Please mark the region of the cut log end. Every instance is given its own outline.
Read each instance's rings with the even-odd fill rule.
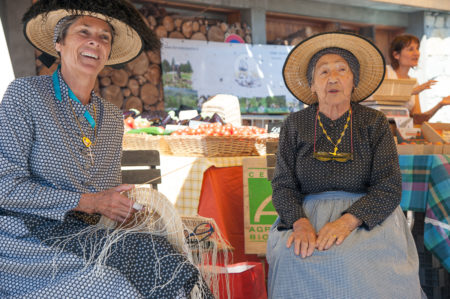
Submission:
[[[159,98],[159,92],[158,88],[154,85],[149,83],[145,84],[141,87],[140,97],[143,102],[148,105],[153,105],[157,103]]]
[[[192,41],[193,40],[204,40],[206,41],[207,39],[205,34],[201,32],[197,32],[195,33],[191,36]]]
[[[111,85],[107,87],[106,87],[101,90],[102,97],[115,105],[119,108],[121,108],[123,104],[123,95],[120,87],[115,85]]]
[[[141,112],[143,111],[143,104],[141,100],[137,97],[136,96],[132,96],[128,98],[125,103],[125,107],[124,107],[126,111],[131,109],[135,109]]]
[[[224,32],[217,26],[211,26],[208,31],[207,36],[209,41],[213,41],[222,42],[224,41]]]

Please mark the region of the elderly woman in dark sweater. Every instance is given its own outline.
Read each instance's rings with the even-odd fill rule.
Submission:
[[[357,104],[372,94],[382,82],[384,75],[384,60],[378,49],[363,37],[344,33],[327,33],[315,36],[303,42],[294,48],[287,59],[283,71],[287,87],[300,100],[311,106],[288,116],[281,130],[276,169],[273,181],[273,203],[279,215],[269,234],[267,257],[269,264],[269,298],[422,298],[418,276],[418,259],[414,243],[399,205],[401,196],[401,177],[395,144],[386,118],[382,113]]]

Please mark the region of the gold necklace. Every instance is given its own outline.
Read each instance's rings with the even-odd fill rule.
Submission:
[[[73,106],[71,102],[71,99],[67,99],[70,105],[76,122],[79,128],[82,135],[82,141],[85,146],[85,147],[89,149],[89,153],[91,160],[91,164],[94,165],[94,160],[92,152],[91,147],[95,146],[97,142],[97,123],[94,127],[94,143],[85,135],[80,123],[79,122],[77,117]],[[94,117],[94,121],[97,122],[95,104],[93,104]]]
[[[352,112],[351,108],[350,106],[349,113],[349,114],[347,118],[346,123],[342,132],[339,138],[335,144],[327,133],[321,121],[319,112],[317,115],[318,121],[319,119],[319,124],[322,129],[322,130],[326,137],[334,146],[334,152],[330,153],[332,152],[328,153],[334,156],[337,156],[338,146],[341,142],[343,137],[344,137],[346,130],[348,127]]]

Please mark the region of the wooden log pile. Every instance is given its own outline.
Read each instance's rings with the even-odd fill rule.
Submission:
[[[161,57],[159,52],[142,52],[136,59],[120,67],[113,67],[107,66],[100,72],[95,85],[94,91],[99,95],[125,111],[132,109],[136,109],[140,111],[164,111],[163,92],[161,77]],[[36,58],[37,75],[51,75],[56,69],[59,63],[59,58],[49,69]],[[36,57],[42,54],[37,50]]]
[[[227,37],[232,34],[239,35],[247,44],[252,42],[251,28],[246,23],[236,22],[233,24],[228,24],[220,20],[212,19],[208,19],[204,17],[199,17],[183,16],[174,14],[170,15],[165,9],[160,8],[155,4],[147,3],[145,8],[140,9],[141,13],[145,16],[147,23],[151,29],[155,31],[159,38],[174,38],[211,41],[220,42],[224,42]]]
[[[122,68],[105,67],[99,74],[100,91],[102,96],[119,107],[126,111],[130,109],[136,109],[140,111],[155,111],[164,110],[163,96],[161,79],[160,54],[151,52],[142,52],[136,59],[128,63]]]
[[[125,65],[118,67],[105,67],[99,74],[94,91],[105,99],[111,102],[124,111],[131,109],[136,109],[140,111],[164,111],[164,101],[161,66],[161,53],[157,52],[143,52],[134,60]],[[174,38],[223,42],[229,34],[237,34],[247,43],[251,43],[251,28],[244,23],[237,22],[231,25],[219,20],[213,20],[200,17],[190,17],[168,14],[165,9],[155,4],[148,3],[140,9],[148,26],[161,38]],[[49,69],[36,58],[37,75],[51,75],[56,69],[59,62],[59,58]],[[37,58],[42,52],[36,51]]]
[[[297,31],[282,38],[278,38],[267,43],[271,44],[286,45],[290,45],[294,46],[296,45],[307,38],[312,37],[310,36],[320,33],[310,26],[305,26]]]

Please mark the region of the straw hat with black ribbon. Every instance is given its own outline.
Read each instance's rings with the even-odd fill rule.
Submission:
[[[311,37],[301,42],[291,50],[285,62],[283,69],[283,77],[286,85],[290,92],[299,100],[308,105],[310,105],[318,102],[317,95],[311,91],[307,76],[307,69],[312,57],[318,52],[327,48],[337,48],[346,50],[352,53],[358,61],[360,66],[359,73],[359,81],[351,96],[351,102],[360,102],[367,98],[375,92],[381,84],[384,78],[385,70],[385,63],[383,55],[380,51],[372,42],[365,38],[355,34],[343,32],[330,32],[319,34]]]
[[[160,42],[157,37],[144,22],[143,18],[132,4],[125,0],[40,0],[31,6],[28,11],[24,14],[22,21],[24,24],[24,33],[27,40],[35,47],[39,50],[53,57],[58,57],[53,40],[55,26],[62,18],[72,15],[90,16],[98,18],[107,22],[114,28],[114,41],[112,46],[111,53],[106,65],[115,65],[125,63],[132,60],[140,54],[142,50],[154,50],[160,48]],[[53,63],[47,56],[46,64]]]

